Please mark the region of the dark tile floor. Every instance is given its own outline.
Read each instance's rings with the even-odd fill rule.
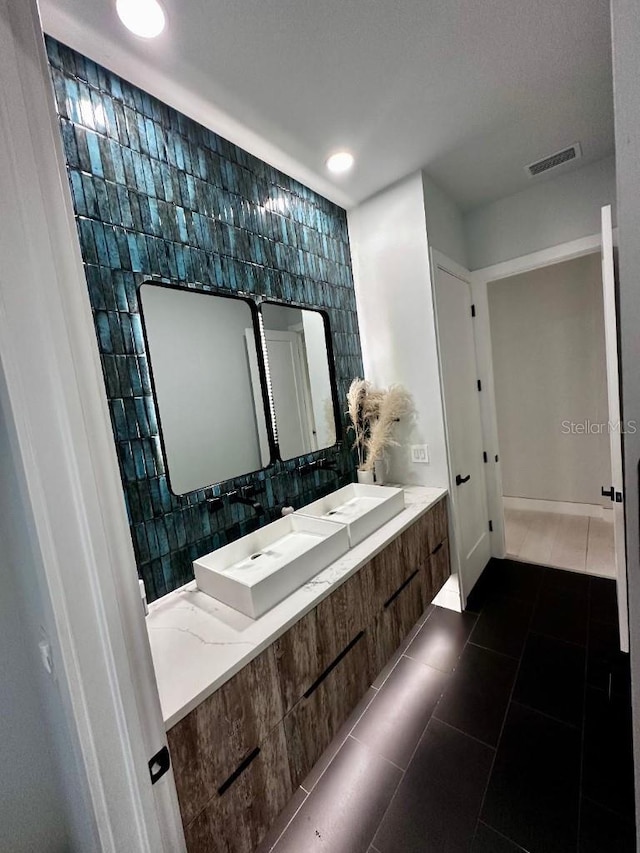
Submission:
[[[259,853],[463,853],[633,853],[635,845],[629,670],[628,658],[617,650],[615,582],[517,562],[493,560],[484,572],[463,615],[430,606],[403,647],[371,689],[274,826]]]

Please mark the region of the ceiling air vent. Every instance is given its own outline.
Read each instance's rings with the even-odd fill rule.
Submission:
[[[568,147],[545,158],[528,165],[525,168],[529,176],[533,177],[558,167],[573,160],[581,158],[581,150],[579,142]]]

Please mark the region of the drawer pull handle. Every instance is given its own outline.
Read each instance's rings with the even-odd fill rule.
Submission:
[[[418,573],[419,569],[416,569],[403,583],[384,603],[383,607],[386,609],[398,596],[408,585]]]
[[[444,542],[442,542],[438,544],[431,553],[433,555],[434,555],[440,550],[441,550],[444,544]]]
[[[360,631],[354,638],[324,671],[308,689],[303,695],[305,699],[309,698],[312,694],[328,676],[341,661],[362,638],[364,635],[364,631]]]
[[[236,769],[218,789],[218,793],[221,797],[248,767],[260,753],[260,748],[256,747],[241,763]]]

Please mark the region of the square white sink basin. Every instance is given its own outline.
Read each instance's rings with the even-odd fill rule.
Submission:
[[[197,586],[200,590],[254,619],[264,613],[349,550],[349,539],[346,526],[332,522],[291,514],[193,562]]]
[[[328,521],[338,522],[347,526],[351,547],[355,546],[405,508],[404,491],[399,488],[352,483],[298,510],[297,514]]]

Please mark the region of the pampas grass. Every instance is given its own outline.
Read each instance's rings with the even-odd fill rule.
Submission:
[[[381,389],[374,386],[368,380],[354,379],[347,394],[348,414],[352,422],[350,428],[354,433],[354,442],[353,447],[358,453],[358,467],[363,470],[373,470],[376,462],[380,460],[387,448],[399,444],[393,435],[395,422],[413,412],[412,398],[408,391],[399,385],[393,385],[386,389]]]

